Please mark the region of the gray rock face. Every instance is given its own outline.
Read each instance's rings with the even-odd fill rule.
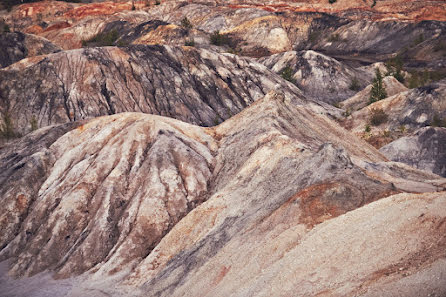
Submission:
[[[293,72],[293,78],[300,89],[304,91],[305,95],[312,98],[329,103],[333,103],[341,101],[352,96],[358,91],[367,85],[373,77],[369,72],[359,69],[353,68],[334,59],[311,50],[296,52],[294,51],[282,53],[259,59],[260,62],[279,74],[286,67],[290,67]],[[354,80],[356,80],[356,86],[355,90],[350,90]]]
[[[217,54],[204,49],[200,50],[188,47],[146,46],[141,45],[124,48],[107,47],[103,48],[90,48],[63,52],[40,57],[38,61],[30,61],[19,63],[1,71],[0,78],[0,110],[2,114],[9,113],[17,130],[23,134],[29,131],[31,118],[36,118],[40,127],[53,124],[79,120],[92,117],[129,111],[136,111],[172,117],[191,123],[206,126],[215,125],[236,114],[256,100],[263,97],[269,90],[278,89],[299,102],[307,102],[297,87],[254,61],[229,54]]]
[[[401,138],[381,148],[380,150],[385,156],[391,160],[405,163],[419,169],[426,170],[442,176],[446,177],[446,128],[425,127],[415,131],[412,135]]]
[[[6,33],[0,34],[0,68],[8,66],[22,59],[29,57],[57,52],[61,50],[60,48],[44,38],[28,34],[17,32],[12,33]]]

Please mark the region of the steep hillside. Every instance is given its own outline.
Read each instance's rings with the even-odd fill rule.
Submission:
[[[118,35],[112,42],[124,44],[133,43],[178,45],[194,39],[201,46],[211,46],[210,37],[213,32],[218,31],[226,36],[220,47],[214,47],[215,50],[228,50],[246,55],[258,57],[291,50],[312,49],[333,55],[356,54],[385,56],[399,51],[407,54],[407,60],[424,60],[427,50],[429,55],[435,54],[429,44],[438,40],[444,40],[446,31],[441,12],[446,12],[446,5],[440,1],[411,1],[410,8],[402,3],[384,5],[383,1],[378,1],[374,9],[367,9],[368,3],[359,0],[359,8],[346,1],[338,1],[332,5],[325,3],[299,3],[285,2],[277,4],[261,2],[262,4],[249,3],[205,2],[163,1],[160,5],[147,5],[142,2],[136,2],[137,11],[131,11],[131,3],[115,3],[107,2],[84,5],[59,2],[40,2],[21,5],[5,17],[7,23],[15,30],[41,35],[64,49],[80,48],[84,42],[99,34],[115,31]],[[161,23],[140,28],[143,22],[163,21]],[[402,22],[399,18],[407,18],[416,22]],[[431,12],[438,17],[421,17]],[[409,15],[408,11],[419,11],[419,14]],[[378,22],[374,19],[382,17],[387,20]],[[393,17],[384,17],[385,13],[395,14]],[[445,60],[441,54],[437,60]],[[189,22],[182,24],[185,17]],[[349,18],[350,14],[359,16]]]
[[[365,107],[370,104],[370,93],[373,86],[371,83],[362,90],[358,92],[353,96],[341,102],[339,106],[346,110],[350,113],[364,108]],[[392,76],[387,76],[383,78],[383,85],[386,91],[387,96],[390,97],[408,90],[405,86]]]
[[[34,35],[20,33],[19,31],[14,33],[8,33],[0,34],[0,43],[2,46],[0,49],[0,68],[2,68],[10,65],[25,58],[34,56],[47,54],[57,52],[61,50],[61,49],[45,39]]]
[[[372,127],[372,132],[380,133],[385,130],[394,131],[403,129],[406,132],[411,132],[418,128],[433,125],[442,125],[441,121],[446,117],[446,79],[438,82],[422,87],[401,92],[389,97],[366,106],[359,110],[352,113],[352,115],[345,120],[343,125],[357,134],[363,132],[365,125],[369,124],[373,116],[376,115],[376,110],[381,110],[388,115]],[[364,95],[363,100],[370,101]]]
[[[363,88],[372,80],[373,74],[363,69],[351,67],[334,59],[317,52],[309,50],[297,52],[293,51],[274,55],[260,59],[259,61],[277,73],[279,73],[288,80],[295,82],[298,87],[304,92],[307,97],[330,103],[335,103],[350,97]]]
[[[417,130],[412,134],[398,139],[381,148],[380,150],[385,156],[391,160],[405,163],[417,168],[433,172],[434,173],[446,177],[446,128],[438,127],[425,127]]]
[[[256,100],[262,97],[270,90],[279,89],[298,103],[310,102],[303,98],[299,89],[262,65],[250,60],[230,54],[219,54],[205,50],[199,50],[189,47],[147,46],[140,45],[122,48],[110,47],[85,49],[69,51],[24,60],[0,71],[1,115],[8,114],[16,131],[23,134],[29,132],[33,120],[40,127],[98,116],[128,111],[136,111],[173,117],[191,123],[207,126],[215,125],[236,114]]]
[[[258,1],[223,0],[59,1],[20,1],[6,0],[0,7],[0,297],[91,297],[302,296],[446,296],[446,2],[442,0],[419,1],[387,0],[316,0]]]
[[[397,163],[386,163],[384,157],[375,149],[309,108],[293,104],[283,94],[271,93],[234,117],[214,128],[201,128],[172,119],[135,113],[124,113],[77,123],[41,129],[1,149],[1,226],[2,230],[0,259],[11,259],[10,273],[16,276],[30,276],[49,269],[62,278],[90,272],[87,281],[73,290],[102,290],[114,294],[131,286],[129,294],[157,296],[196,295],[204,286],[208,291],[204,295],[235,294],[248,290],[250,296],[269,290],[269,285],[258,286],[254,275],[259,275],[274,287],[277,282],[275,269],[281,265],[297,268],[312,260],[300,251],[308,251],[320,244],[313,236],[319,232],[335,232],[337,224],[331,219],[379,199],[401,192],[434,192],[446,189],[446,181],[435,175],[407,168]],[[364,237],[364,257],[359,263],[354,260],[335,288],[325,281],[316,286],[300,287],[300,278],[293,278],[288,289],[299,287],[300,292],[311,295],[327,289],[350,293],[363,291],[372,285],[367,280],[382,269],[396,265],[407,265],[412,274],[422,272],[441,257],[441,206],[445,197],[444,193],[419,196],[430,224],[405,231],[407,236],[386,237],[386,244],[395,244],[403,237],[411,248],[403,252],[409,258],[424,246],[412,244],[412,239],[422,235],[436,243],[426,260],[418,259],[419,266],[401,263],[401,249],[390,249],[385,257],[376,259],[372,250],[381,248],[374,240],[375,234]],[[344,222],[343,233],[352,245],[361,227],[355,221],[356,216],[352,213],[339,219]],[[384,206],[391,209],[404,201],[410,209],[415,209],[411,201],[397,196],[365,208],[360,213]],[[382,215],[388,233],[393,228],[404,228],[385,211]],[[93,285],[98,278],[115,282],[114,286]],[[363,281],[350,281],[351,267],[362,277]],[[303,263],[294,265],[295,253],[301,254]],[[415,217],[420,211],[411,210],[405,217]],[[425,233],[438,225],[438,232]],[[403,276],[391,273],[393,281]],[[345,273],[346,266],[335,266]],[[380,172],[374,171],[373,166],[381,167]],[[120,282],[113,281],[113,274]]]

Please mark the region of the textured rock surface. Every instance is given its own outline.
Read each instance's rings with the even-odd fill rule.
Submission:
[[[12,33],[6,33],[0,34],[0,44],[2,45],[0,49],[0,68],[8,66],[27,57],[52,53],[60,51],[61,49],[45,39],[34,35],[19,33],[21,32],[16,32]]]
[[[385,156],[391,160],[405,163],[417,168],[433,172],[434,173],[446,177],[446,128],[425,127],[415,131],[412,135],[400,138],[397,140],[381,148],[380,150]]]
[[[296,86],[270,71],[266,67],[251,60],[228,54],[218,54],[205,50],[199,50],[189,47],[145,46],[141,45],[125,48],[105,47],[67,51],[20,62],[1,70],[0,83],[1,102],[0,109],[2,113],[9,112],[17,130],[24,134],[30,130],[30,122],[34,116],[40,127],[56,123],[62,123],[97,116],[129,111],[136,111],[172,117],[191,123],[208,126],[215,125],[230,117],[266,94],[270,90],[277,89],[301,103],[308,101],[301,96],[301,92]]]
[[[201,128],[172,119],[135,113],[125,113],[62,126],[44,128],[0,149],[1,169],[2,228],[0,260],[10,258],[12,275],[29,275],[48,270],[56,272],[59,278],[82,274],[70,296],[113,294],[161,296],[232,295],[271,295],[272,288],[288,283],[276,295],[287,294],[291,290],[312,295],[327,290],[349,295],[367,290],[377,279],[394,282],[402,278],[402,271],[391,267],[407,267],[409,275],[428,271],[431,264],[444,257],[444,193],[391,197],[362,208],[366,204],[399,192],[412,191],[414,185],[418,192],[445,191],[446,180],[436,175],[395,164],[388,164],[379,152],[308,106],[297,105],[281,94],[271,93],[215,128]],[[320,261],[331,259],[335,268],[320,274],[317,287],[306,282],[311,274],[321,267],[308,256],[318,250]],[[407,264],[420,250],[427,251],[420,238],[431,245],[425,258],[416,260],[419,265]],[[361,237],[362,243],[346,267],[344,249],[349,250]],[[421,286],[430,288],[438,284],[430,280]],[[286,267],[290,274],[278,273],[279,267]],[[422,212],[427,220],[414,221]],[[324,237],[337,244],[327,246]],[[392,209],[405,208],[404,215]],[[382,219],[369,220],[372,213]],[[389,275],[381,273],[382,269],[390,269]],[[301,272],[300,267],[315,267]],[[335,240],[333,234],[345,234]],[[371,230],[366,237],[363,230]]]
[[[260,59],[260,62],[279,74],[284,68],[289,67],[293,70],[293,78],[300,89],[304,91],[305,95],[323,101],[330,103],[334,103],[352,96],[359,90],[350,90],[353,79],[357,79],[357,88],[363,88],[372,79],[372,75],[368,72],[361,69],[355,69],[334,59],[311,50],[298,52],[292,51],[274,55]]]

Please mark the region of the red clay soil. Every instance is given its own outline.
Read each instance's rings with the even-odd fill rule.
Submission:
[[[220,5],[233,9],[246,8],[257,8],[273,12],[322,12],[342,15],[346,13],[352,18],[370,18],[377,20],[398,19],[412,21],[433,20],[446,21],[446,1],[442,0],[424,1],[416,0],[414,1],[390,0],[378,2],[376,6],[372,8],[369,1],[344,1],[340,0],[333,4],[329,4],[327,0],[303,1],[283,1],[273,4],[264,4],[260,1],[244,2],[232,1],[220,3]],[[62,12],[64,17],[78,20],[89,16],[108,15],[131,9],[132,5],[131,1],[125,2],[107,2],[84,4],[75,4],[63,2],[47,1],[22,4],[17,9],[18,14],[23,17],[42,15],[50,15]],[[135,5],[140,8],[146,5],[142,2],[135,1]]]

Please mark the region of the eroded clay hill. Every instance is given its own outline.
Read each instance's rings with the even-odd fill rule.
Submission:
[[[160,1],[121,2],[74,3],[50,1],[22,4],[0,14],[0,231],[0,296],[68,296],[169,296],[446,296],[446,127],[446,67],[446,5],[444,1],[357,0],[315,1]],[[382,71],[387,98],[370,104],[370,95],[376,67]],[[399,75],[392,76],[393,67],[401,67]]]
[[[273,55],[259,59],[260,62],[276,73],[280,73],[284,76],[284,71],[288,71],[289,73],[287,78],[292,81],[304,92],[307,97],[320,101],[328,102],[332,104],[346,99],[354,95],[368,84],[372,80],[373,74],[370,70],[360,68],[354,68],[333,58],[312,50],[304,50],[299,52],[291,51]],[[352,82],[356,82],[356,86],[352,87]]]
[[[292,50],[313,49],[339,55],[351,54],[376,55],[388,55],[404,49],[408,51],[410,59],[422,60],[436,54],[431,50],[435,43],[445,39],[445,31],[444,18],[446,6],[442,1],[410,1],[410,4],[400,1],[377,1],[377,5],[371,10],[370,4],[362,1],[338,1],[333,5],[304,2],[263,3],[258,5],[254,3],[232,4],[225,2],[211,2],[162,1],[161,5],[147,5],[136,2],[136,11],[131,10],[131,3],[117,3],[69,4],[62,2],[41,2],[26,4],[14,8],[12,12],[4,17],[7,24],[15,30],[39,35],[48,39],[64,49],[78,48],[98,34],[118,34],[109,42],[116,45],[139,44],[161,44],[180,45],[192,40],[201,47],[211,47],[215,50],[231,51],[257,57]],[[217,30],[228,38],[219,46],[213,46],[209,40],[210,35]],[[380,11],[391,14],[386,17],[380,16]],[[188,19],[189,23],[181,23],[184,18]],[[412,16],[411,11],[417,12]]]
[[[11,33],[0,34],[0,43],[2,47],[0,51],[0,68],[8,66],[25,58],[39,55],[43,55],[60,51],[61,49],[50,42],[44,38],[29,34],[25,34],[18,32]]]
[[[446,79],[423,87],[407,90],[400,88],[401,92],[393,92],[389,93],[390,96],[382,100],[369,104],[369,97],[367,93],[359,92],[355,98],[348,99],[341,104],[352,108],[353,113],[343,121],[343,126],[359,135],[363,135],[366,126],[370,124],[371,134],[380,134],[384,131],[410,133],[419,128],[430,126],[440,126],[444,125],[443,120],[446,116]],[[384,115],[383,121],[378,121],[375,125],[371,124],[371,120],[377,117],[377,111],[382,111]],[[391,77],[384,80],[388,82],[387,85],[400,86],[398,82]],[[361,108],[355,111],[355,106]]]
[[[446,182],[437,175],[414,169],[400,163],[389,162],[374,148],[345,130],[325,116],[283,94],[271,93],[237,115],[214,128],[202,128],[172,119],[138,113],[125,113],[41,129],[1,149],[1,243],[0,259],[10,261],[10,273],[15,276],[31,276],[43,271],[52,271],[59,279],[81,274],[82,282],[71,288],[72,296],[98,292],[143,296],[287,295],[291,291],[307,295],[326,294],[353,295],[375,292],[385,283],[394,293],[405,289],[405,280],[444,271]],[[428,279],[411,288],[420,292],[424,290],[446,293],[445,285],[435,279]],[[320,275],[316,283],[307,283],[312,274]]]
[[[276,89],[296,98],[301,102],[308,102],[297,87],[262,65],[254,61],[230,54],[218,54],[204,49],[198,50],[190,47],[149,46],[142,45],[123,48],[110,47],[73,50],[27,59],[1,70],[0,81],[1,104],[0,109],[2,115],[8,114],[13,120],[15,130],[23,134],[30,131],[32,119],[36,121],[39,127],[128,111],[135,111],[172,117],[191,123],[207,126],[213,126],[236,114],[256,100],[263,97],[269,90]]]

